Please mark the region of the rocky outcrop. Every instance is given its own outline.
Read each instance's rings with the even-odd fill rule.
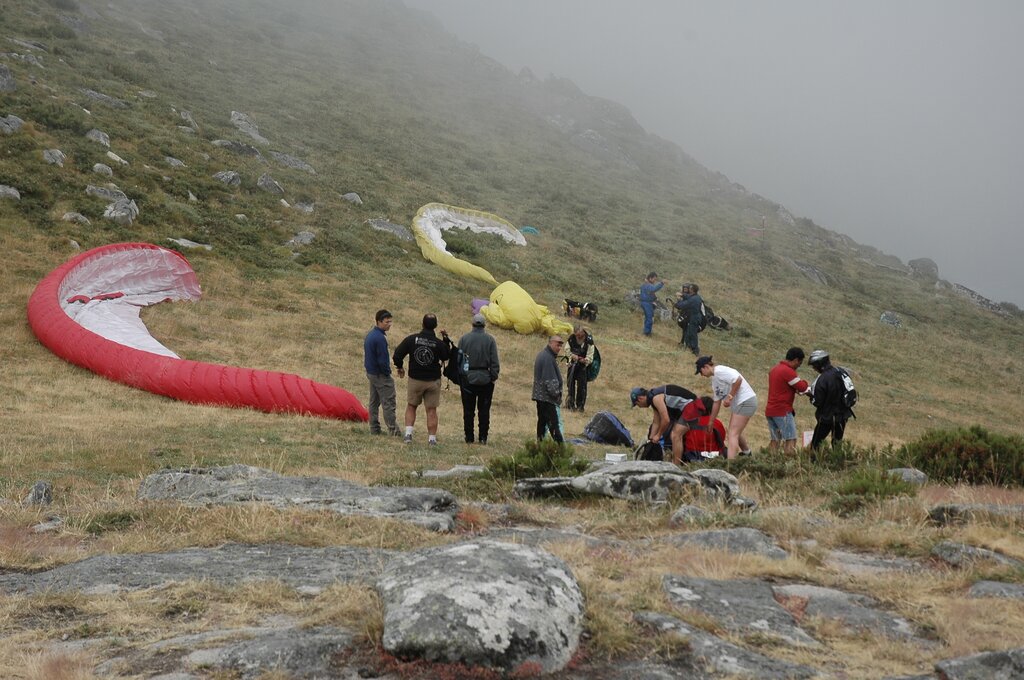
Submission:
[[[1024,522],[1024,504],[999,504],[955,503],[936,506],[929,510],[928,517],[931,522],[941,525],[958,524],[971,521],[1001,519]]]
[[[119,199],[108,205],[104,212],[104,218],[111,220],[120,225],[128,226],[132,224],[139,214],[139,209],[134,200],[123,199]]]
[[[823,270],[813,265],[806,263],[793,260],[787,258],[787,262],[795,269],[801,273],[810,280],[821,285],[829,285],[830,279],[829,275]]]
[[[1024,648],[1018,648],[1005,651],[991,651],[939,662],[935,666],[935,671],[942,680],[948,680],[1015,679],[1024,678]]]
[[[364,203],[358,193],[350,192],[343,195],[342,198],[347,201],[356,205],[361,205]]]
[[[562,561],[541,549],[489,540],[482,540],[415,551],[389,563],[376,584],[384,606],[383,649],[401,658],[458,663],[514,673],[533,668],[545,672],[556,672],[567,664],[578,647],[584,612],[583,595],[570,570]]]
[[[884,324],[897,328],[902,328],[902,320],[896,312],[892,311],[884,311],[880,316],[879,321]]]
[[[316,234],[312,231],[304,230],[298,232],[290,239],[284,245],[295,246],[303,246],[311,244],[315,239]]]
[[[7,65],[0,64],[0,92],[14,92],[17,88],[16,82],[13,74]]]
[[[225,170],[215,173],[212,177],[229,186],[233,186],[235,187],[240,186],[241,182],[240,175],[235,171]]]
[[[0,117],[0,134],[10,135],[20,130],[25,121],[12,114],[4,117]]]
[[[668,543],[680,546],[693,546],[736,553],[756,554],[775,560],[787,559],[788,553],[778,545],[772,537],[757,529],[741,527],[740,528],[716,529],[675,534],[665,539]]]
[[[167,241],[174,243],[180,247],[188,249],[203,249],[208,251],[212,250],[213,246],[208,244],[203,244],[182,238],[174,238],[168,237]]]
[[[388,517],[405,521],[436,531],[451,531],[454,527],[454,517],[458,509],[455,498],[446,491],[429,488],[367,487],[343,479],[323,477],[286,477],[264,469],[241,465],[224,467],[165,470],[152,474],[144,479],[137,493],[138,498],[145,500],[173,500],[192,505],[223,505],[258,502],[277,507],[294,507],[376,517]]]
[[[86,216],[78,212],[66,212],[62,217],[62,221],[73,222],[84,225],[88,225],[92,223]]]
[[[100,187],[88,184],[85,191],[88,195],[97,197],[108,201],[112,201],[128,200],[127,195],[114,185],[111,184],[106,187]]]
[[[379,218],[366,221],[372,228],[389,233],[405,241],[414,241],[413,236],[411,232],[407,227],[393,223],[384,219]]]
[[[231,111],[230,122],[241,132],[249,136],[259,143],[264,145],[269,144],[269,140],[259,134],[258,127],[247,114],[235,111]]]
[[[939,543],[931,551],[932,556],[954,567],[963,568],[969,567],[979,562],[992,562],[1000,566],[1015,569],[1024,569],[1024,562],[1015,559],[994,551],[947,540]]]
[[[259,178],[257,182],[257,187],[266,192],[277,195],[281,195],[285,193],[283,187],[270,176],[269,173],[263,173]]]
[[[597,495],[648,503],[661,503],[667,501],[670,496],[687,488],[698,490],[727,502],[733,502],[740,499],[738,482],[734,476],[721,470],[703,469],[688,471],[668,462],[636,461],[616,464],[573,478],[538,478],[518,480],[515,486],[516,494],[523,497],[567,496],[580,495]]]
[[[930,282],[934,282],[938,280],[939,276],[939,271],[938,266],[934,261],[929,258],[919,258],[908,261],[908,264],[914,276]]]
[[[274,151],[269,151],[270,156],[286,167],[303,171],[312,174],[316,174],[315,170],[310,164],[303,160],[285,153]]]
[[[250,581],[280,581],[309,593],[317,593],[337,582],[370,583],[379,575],[382,564],[395,554],[389,551],[350,547],[309,548],[284,544],[254,545],[229,544],[215,548],[194,548],[162,553],[101,555],[40,572],[0,574],[0,593],[75,592],[98,594],[137,590],[192,580],[208,580],[218,584],[235,585]]]
[[[125,160],[113,152],[109,150],[106,155],[108,159],[109,159],[121,165],[125,165],[126,166],[130,164]]]
[[[227,150],[238,155],[256,158],[263,160],[261,152],[254,146],[231,140],[218,139],[213,141],[212,144],[219,147]]]
[[[116,109],[123,109],[128,108],[128,104],[122,100],[116,98],[96,91],[91,89],[83,88],[80,91],[89,98],[93,100]]]
[[[51,482],[44,480],[39,480],[33,486],[27,495],[23,500],[23,505],[28,506],[47,506],[51,504],[53,499],[53,487]]]
[[[94,128],[88,131],[85,135],[86,138],[98,143],[108,148],[110,147],[110,143],[109,136],[104,132]]]
[[[113,177],[113,172],[111,167],[105,164],[99,163],[93,164],[92,171],[96,174],[108,177]]]
[[[179,159],[169,156],[164,156],[164,162],[171,167],[176,168],[185,168],[186,166],[184,162]]]
[[[20,200],[21,196],[19,191],[15,188],[7,185],[0,184],[0,199],[15,200]]]
[[[66,156],[60,149],[47,149],[42,152],[43,158],[48,164],[56,165],[59,167],[63,167]]]
[[[915,468],[895,468],[887,470],[887,475],[916,486],[925,485],[928,481],[928,476],[923,472]]]
[[[1019,584],[993,581],[980,581],[973,584],[968,591],[968,597],[975,598],[982,598],[986,597],[997,598],[1024,600],[1024,585]]]

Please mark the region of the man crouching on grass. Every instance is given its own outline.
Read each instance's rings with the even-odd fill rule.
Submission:
[[[648,441],[659,444],[668,431],[672,445],[672,456],[674,464],[681,465],[684,448],[684,437],[691,425],[696,423],[701,416],[707,414],[703,402],[692,392],[678,385],[667,384],[649,389],[638,387],[632,389],[630,395],[632,406],[644,408],[651,407],[653,411],[652,423],[649,429]]]

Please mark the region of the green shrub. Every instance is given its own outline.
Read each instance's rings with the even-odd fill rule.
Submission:
[[[573,445],[566,443],[560,444],[551,439],[537,440],[524,441],[523,448],[511,455],[492,458],[487,468],[494,477],[515,479],[546,476],[572,476],[582,473],[589,466],[589,461],[575,458]]]
[[[1024,483],[1024,436],[992,434],[978,424],[967,428],[928,431],[917,441],[904,445],[899,452],[899,456],[905,463],[923,471],[933,479],[948,482],[960,482],[972,484],[1017,485]]]
[[[829,509],[841,516],[849,515],[879,500],[899,496],[914,496],[918,487],[881,469],[858,469],[839,484],[835,491],[837,495],[829,504]]]

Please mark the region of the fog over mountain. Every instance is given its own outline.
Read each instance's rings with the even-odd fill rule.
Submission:
[[[941,277],[965,285],[993,299],[1024,305],[1024,268],[1017,265],[1024,240],[1024,89],[1019,72],[1024,64],[1024,2],[990,0],[980,3],[922,0],[823,3],[812,0],[738,1],[626,0],[519,0],[513,4],[464,0],[405,0],[407,5],[432,12],[453,33],[516,72],[526,66],[541,79],[550,74],[571,79],[587,93],[624,103],[647,130],[673,141],[705,165],[802,216],[907,260],[926,256],[938,262]]]

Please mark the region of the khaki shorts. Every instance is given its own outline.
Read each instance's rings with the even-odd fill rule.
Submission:
[[[435,409],[439,406],[441,390],[441,380],[423,381],[410,378],[408,380],[407,401],[409,405],[418,406],[422,403],[429,409]]]

